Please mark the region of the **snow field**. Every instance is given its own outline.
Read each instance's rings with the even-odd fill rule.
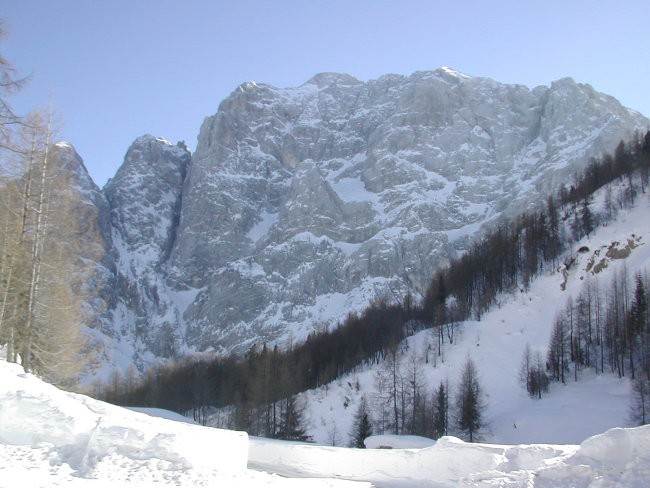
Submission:
[[[339,480],[315,479],[289,479],[248,469],[248,437],[246,433],[209,428],[178,421],[181,416],[156,409],[142,409],[143,414],[97,401],[86,396],[64,392],[21,370],[20,366],[0,361],[0,487],[102,487],[131,486],[140,488],[165,485],[194,487],[203,486],[242,488],[257,486],[300,488],[343,488],[351,486],[368,487],[368,483],[356,483]]]
[[[38,446],[49,445],[59,453],[68,452],[67,460],[75,470],[91,470],[101,465],[106,458],[114,457],[136,460],[156,459],[170,471],[180,466],[187,466],[198,469],[207,468],[234,475],[244,473],[247,465],[248,440],[246,433],[213,429],[190,425],[178,428],[181,424],[120,408],[79,395],[64,392],[20,371],[19,366],[6,364],[0,370],[2,377],[0,384],[0,438],[4,444],[20,446]]]
[[[369,450],[328,447],[251,438],[249,467],[270,470],[288,476],[332,477],[369,481],[379,487],[433,487],[437,488],[456,487],[494,487],[548,488],[571,487],[594,488],[618,487],[645,488],[650,478],[650,425],[632,429],[617,428],[588,439],[580,445],[525,445],[511,446],[488,444],[470,444],[453,437],[442,437],[434,446],[420,449]]]
[[[225,431],[146,415],[103,403],[84,396],[64,392],[22,371],[19,366],[1,361],[0,366],[0,487],[116,487],[202,486],[239,488],[257,486],[274,488],[421,487],[445,488],[460,487],[559,488],[563,487],[596,488],[644,488],[650,478],[650,426],[628,429],[617,428],[588,439],[580,445],[521,445],[469,444],[453,437],[442,437],[433,446],[420,449],[349,449],[252,438],[241,432]],[[415,439],[383,438],[379,442],[398,445]],[[151,409],[147,413],[169,417],[170,413]]]

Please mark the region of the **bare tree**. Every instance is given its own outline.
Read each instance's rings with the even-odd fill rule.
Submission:
[[[541,399],[542,394],[548,391],[550,381],[546,373],[546,366],[539,349],[533,353],[528,342],[525,347],[520,368],[519,378],[521,383],[525,386],[527,391],[532,398],[536,397]]]
[[[17,149],[13,142],[13,133],[15,128],[21,124],[21,118],[16,115],[9,102],[8,98],[23,87],[27,80],[26,78],[19,78],[14,67],[4,56],[0,55],[0,149],[12,151],[16,151]],[[6,32],[4,22],[0,19],[0,41],[5,38]]]
[[[22,165],[17,177],[2,177],[3,195],[0,212],[6,233],[2,241],[1,265],[3,273],[0,308],[0,336],[7,347],[7,360],[14,361],[20,359],[25,370],[35,372],[53,382],[70,386],[83,363],[81,356],[83,341],[81,333],[81,289],[72,287],[81,282],[82,268],[78,266],[78,247],[74,244],[75,229],[69,218],[72,199],[70,173],[61,166],[65,161],[52,155],[52,138],[53,132],[50,114],[35,113],[28,117],[20,129],[20,137],[15,140],[22,150],[15,152],[16,161]]]
[[[378,416],[377,423],[380,431],[383,433],[389,430],[398,435],[403,424],[404,403],[403,400],[405,396],[404,386],[405,382],[402,372],[402,355],[398,345],[392,345],[387,352],[384,361],[382,365],[375,374],[375,385],[377,393],[375,397],[375,411]]]

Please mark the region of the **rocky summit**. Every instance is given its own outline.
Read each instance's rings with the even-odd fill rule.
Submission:
[[[98,205],[99,220],[109,222],[110,230],[105,240],[114,261],[105,267],[113,282],[107,308],[100,313],[103,357],[108,363],[147,365],[156,359],[203,351],[243,351],[259,343],[280,344],[302,340],[315,329],[330,326],[374,300],[400,301],[409,292],[416,297],[426,289],[433,270],[463,249],[472,237],[503,216],[513,215],[540,203],[592,158],[614,150],[617,144],[650,127],[650,121],[593,88],[567,78],[532,89],[469,76],[444,68],[406,76],[388,75],[365,83],[345,74],[322,73],[298,87],[284,89],[253,82],[241,84],[201,126],[196,151],[150,136],[139,137],[127,152],[123,166],[104,188],[105,206]]]

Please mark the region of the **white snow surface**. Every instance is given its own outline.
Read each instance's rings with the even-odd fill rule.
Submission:
[[[409,449],[430,447],[435,444],[434,440],[429,438],[413,435],[374,435],[365,439],[364,442],[365,447],[371,449]]]
[[[0,362],[0,487],[20,486],[25,488],[63,486],[84,487],[125,486],[142,487],[166,485],[176,486],[281,487],[345,487],[351,484],[332,480],[292,480],[248,469],[248,437],[246,433],[216,429],[160,418],[174,416],[166,411],[144,409],[153,416],[110,405],[82,395],[64,392],[22,371],[18,365]]]
[[[103,403],[81,395],[63,392],[22,371],[19,366],[1,362],[0,370],[0,487],[43,487],[64,486],[83,487],[147,486],[312,487],[482,487],[498,486],[536,488],[565,487],[643,487],[650,477],[650,426],[628,429],[614,429],[586,440],[580,445],[521,445],[467,444],[453,437],[443,437],[432,446],[420,449],[350,449],[248,438],[245,433],[213,429],[146,415]]]

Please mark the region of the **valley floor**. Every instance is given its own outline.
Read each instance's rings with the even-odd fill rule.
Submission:
[[[421,449],[365,450],[320,446],[249,438],[245,433],[220,430],[152,416],[103,403],[81,395],[63,392],[22,371],[20,367],[2,362],[0,368],[0,487],[105,486],[145,486],[314,487],[456,487],[460,486],[483,487],[501,486],[529,488],[572,487],[641,487],[650,479],[650,426],[628,429],[615,429],[588,439],[579,445],[519,445],[467,444],[453,437],[443,437],[431,447]]]

